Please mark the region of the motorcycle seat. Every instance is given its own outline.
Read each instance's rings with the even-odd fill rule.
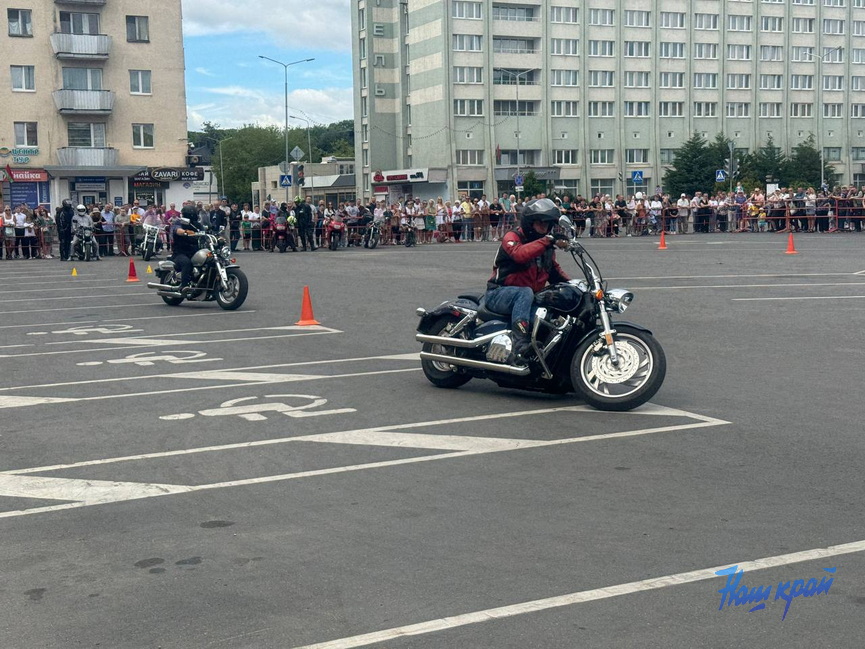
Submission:
[[[466,299],[474,302],[477,304],[479,304],[483,298],[484,294],[483,293],[479,294],[464,294],[458,295],[458,299]]]
[[[479,304],[477,316],[478,319],[485,322],[495,320],[502,320],[506,322],[510,322],[510,314],[506,313],[501,313],[495,312],[487,308],[484,299],[481,299]]]

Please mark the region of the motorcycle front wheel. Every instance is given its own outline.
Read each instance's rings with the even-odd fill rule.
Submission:
[[[219,306],[224,310],[234,310],[240,307],[246,299],[248,291],[248,280],[245,274],[239,268],[231,268],[226,269],[227,277],[227,287],[224,289],[220,287],[216,292],[216,300]]]
[[[629,411],[650,400],[662,385],[666,372],[666,359],[662,348],[652,335],[639,329],[625,325],[614,325],[616,331],[614,335],[619,361],[618,366],[612,363],[607,348],[599,338],[593,337],[580,344],[571,360],[570,371],[572,384],[577,394],[591,406],[600,410],[611,411]]]
[[[379,234],[377,233],[373,233],[369,240],[368,245],[369,249],[375,249],[377,246],[379,242]]]
[[[452,365],[436,361],[421,360],[422,369],[427,379],[436,386],[442,388],[457,388],[470,381],[472,377]],[[437,336],[447,336],[458,321],[457,317],[446,315],[435,321],[429,328],[426,333]],[[459,353],[459,349],[431,343],[423,343],[423,351],[429,353],[454,355]]]

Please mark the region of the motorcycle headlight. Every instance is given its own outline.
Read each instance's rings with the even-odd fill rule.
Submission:
[[[634,294],[624,289],[612,289],[606,292],[605,298],[606,302],[612,309],[621,313],[625,311],[634,299]]]
[[[230,251],[228,247],[224,247],[220,249],[220,253],[221,258],[225,260],[229,260],[230,258]]]

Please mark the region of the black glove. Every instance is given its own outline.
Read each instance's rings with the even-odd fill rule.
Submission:
[[[553,241],[569,241],[570,239],[566,236],[562,234],[556,233],[551,234],[552,238],[553,236]]]

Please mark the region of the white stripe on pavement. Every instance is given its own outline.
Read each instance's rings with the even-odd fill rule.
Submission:
[[[449,630],[460,627],[604,599],[719,578],[716,572],[734,565],[747,572],[818,560],[865,551],[865,540],[845,544],[762,558],[750,561],[733,563],[578,592],[436,619],[361,635],[303,646],[294,649],[352,649],[403,638]]]
[[[860,299],[865,298],[865,296],[853,295],[855,296],[808,296],[786,297],[773,297],[751,298],[732,298],[731,301],[772,301],[795,300],[827,300],[850,299]]]
[[[128,318],[117,318],[97,320],[84,320],[60,322],[16,324],[12,325],[0,325],[0,329],[19,328],[26,328],[69,325],[80,325],[135,321],[145,320],[166,319],[193,317],[199,317],[230,316],[253,314],[257,312],[256,310],[235,310],[226,312],[221,310],[217,312],[177,314],[173,315],[151,316]]]

